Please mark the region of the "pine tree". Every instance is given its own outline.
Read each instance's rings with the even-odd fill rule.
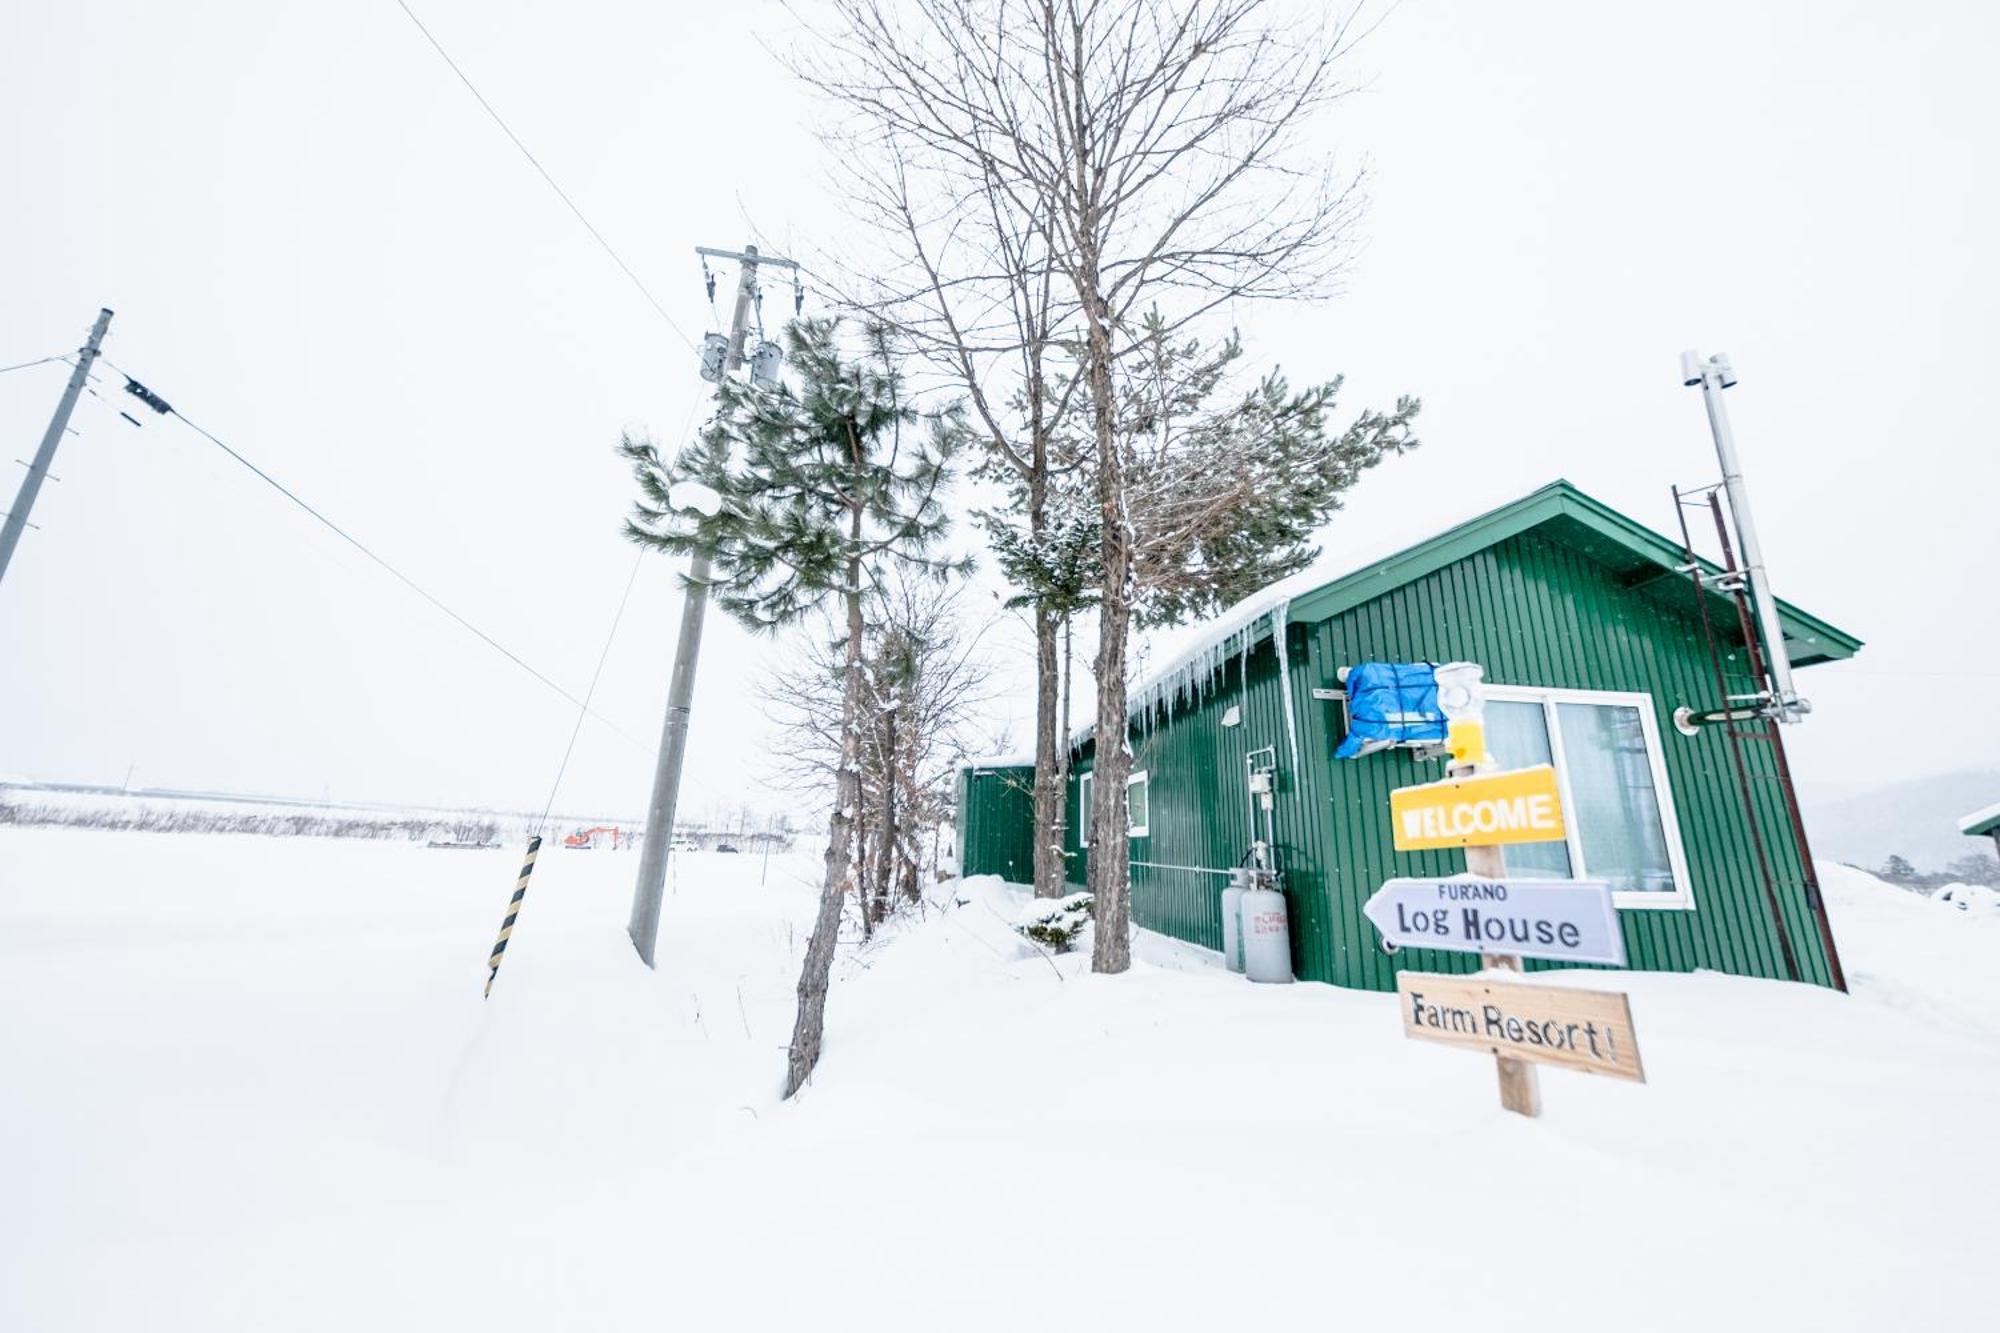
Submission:
[[[811,320],[794,323],[785,333],[793,384],[770,387],[726,378],[719,386],[717,414],[693,444],[668,461],[649,442],[627,439],[620,451],[633,462],[642,497],[626,530],[631,539],[678,555],[706,549],[714,565],[714,598],[727,613],[752,630],[773,631],[794,625],[816,609],[837,605],[844,614],[840,755],[818,912],[802,968],[784,1095],[793,1096],[811,1074],[820,1053],[827,988],[842,909],[853,872],[852,829],[861,812],[860,754],[865,597],[890,567],[918,568],[941,574],[964,569],[964,563],[932,554],[951,526],[940,499],[965,430],[956,407],[924,413],[911,404],[889,339],[878,327],[865,330],[863,355],[844,354],[834,321]],[[720,503],[681,508],[693,484],[707,488]]]
[[[1175,338],[1158,312],[1149,312],[1111,379],[1112,456],[1123,479],[1119,526],[1126,570],[1120,596],[1105,596],[1102,516],[1089,498],[1101,492],[1094,395],[1084,386],[1086,403],[1056,446],[1070,521],[1044,525],[1057,540],[1029,541],[1016,530],[995,541],[1001,568],[1032,594],[1073,598],[1080,578],[1088,601],[1101,603],[1101,634],[1123,639],[1128,626],[1157,627],[1215,614],[1305,566],[1320,553],[1314,539],[1343,507],[1345,496],[1368,468],[1418,445],[1412,427],[1422,405],[1406,395],[1389,412],[1363,410],[1343,427],[1335,423],[1342,378],[1295,390],[1277,369],[1239,391],[1242,343],[1233,336],[1214,346],[1193,337]],[[1089,871],[1098,931],[1094,964],[1101,971],[1123,971],[1130,922],[1122,799],[1106,805],[1101,776]],[[1099,735],[1100,769],[1108,750]]]
[[[1342,428],[1333,421],[1345,380],[1340,376],[1297,392],[1275,367],[1242,393],[1232,391],[1243,347],[1235,335],[1212,347],[1195,338],[1174,340],[1155,311],[1144,319],[1136,353],[1119,378],[1118,440],[1126,457],[1127,507],[1132,533],[1134,623],[1146,628],[1212,616],[1308,565],[1320,553],[1314,539],[1344,506],[1344,497],[1365,471],[1418,445],[1412,426],[1422,407],[1416,398],[1401,395],[1391,411],[1363,410]]]

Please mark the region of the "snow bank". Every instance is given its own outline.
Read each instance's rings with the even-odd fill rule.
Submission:
[[[1932,896],[1933,901],[1965,912],[1992,913],[2000,910],[2000,890],[1989,886],[1955,882],[1939,887]]]
[[[1829,866],[1826,877],[1856,994],[1715,976],[1552,974],[1554,982],[1628,989],[1651,1083],[1642,1087],[1545,1070],[1546,1117],[1533,1124],[1499,1112],[1490,1061],[1402,1039],[1394,997],[1313,985],[1259,988],[1223,972],[1214,953],[1141,933],[1131,974],[1095,978],[1084,955],[1051,956],[1016,935],[1026,891],[976,876],[840,956],[821,1071],[795,1105],[776,1100],[799,955],[813,908],[815,860],[719,856],[676,858],[655,973],[638,965],[624,936],[628,858],[545,855],[491,1002],[477,996],[518,850],[449,853],[378,844],[0,830],[0,1280],[0,1327],[43,1331],[625,1328],[1192,1329],[1307,1323],[1423,1329],[1976,1328],[1988,1320],[1991,1200],[2000,1190],[2000,1158],[1978,1135],[1937,1134],[1938,1119],[2000,1104],[2000,940],[1988,922]]]
[[[1834,915],[1835,935],[1852,991],[1869,1002],[1901,1010],[1946,1030],[2000,1042],[2000,915],[1960,912],[1954,905],[1894,886],[1853,867],[1820,863],[1822,886]]]

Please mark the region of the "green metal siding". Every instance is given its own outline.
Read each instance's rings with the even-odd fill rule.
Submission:
[[[1627,909],[1620,912],[1632,967],[1657,970],[1709,969],[1770,978],[1784,975],[1724,734],[1714,727],[1684,738],[1670,724],[1674,706],[1713,700],[1713,674],[1693,607],[1629,586],[1627,577],[1574,548],[1531,531],[1508,538],[1322,621],[1287,626],[1291,678],[1281,683],[1273,645],[1261,642],[1249,658],[1247,691],[1233,661],[1210,693],[1133,728],[1134,765],[1150,771],[1150,835],[1132,846],[1135,917],[1143,926],[1217,948],[1221,876],[1165,866],[1225,870],[1240,858],[1249,838],[1244,755],[1266,744],[1278,748],[1277,841],[1291,914],[1295,971],[1302,977],[1356,987],[1393,990],[1397,970],[1470,971],[1477,957],[1418,950],[1387,956],[1360,908],[1377,886],[1394,875],[1443,875],[1464,870],[1460,852],[1396,853],[1387,816],[1390,789],[1441,777],[1441,766],[1396,750],[1345,762],[1331,758],[1339,739],[1339,706],[1311,698],[1314,687],[1335,687],[1339,667],[1365,660],[1480,661],[1494,684],[1650,693],[1693,894],[1693,910]],[[1803,878],[1767,747],[1745,741],[1758,822],[1773,864],[1793,946],[1808,980],[1827,984],[1826,962],[1804,902]],[[1300,761],[1294,765],[1285,734],[1281,686],[1293,691]],[[1241,726],[1223,729],[1220,718],[1231,703],[1241,707]],[[1083,857],[1076,857],[1070,878],[1083,880]]]
[[[1332,618],[1396,587],[1536,528],[1555,535],[1634,584],[1647,583],[1658,595],[1693,608],[1693,582],[1679,573],[1687,556],[1680,544],[1647,528],[1560,480],[1535,492],[1329,582],[1298,598],[1291,607],[1292,619],[1307,623]],[[1860,640],[1779,599],[1779,616],[1792,661],[1799,665],[1852,656],[1861,646]],[[1713,614],[1729,614],[1728,601],[1715,594]],[[1712,562],[1696,557],[1706,575],[1720,572]]]
[[[994,874],[1014,883],[1033,883],[1033,767],[1017,767],[968,768],[961,772],[960,813],[960,874]]]
[[[1149,834],[1129,841],[1134,919],[1142,926],[1216,949],[1222,947],[1219,897],[1229,870],[1243,859],[1251,838],[1246,759],[1254,750],[1276,747],[1282,788],[1289,768],[1274,649],[1266,642],[1249,655],[1249,691],[1243,690],[1243,659],[1232,660],[1196,705],[1176,708],[1170,724],[1133,728],[1133,771],[1146,770],[1149,780]],[[1080,776],[1092,769],[1093,757],[1087,750],[1078,762],[1067,792],[1071,829],[1081,827]],[[1069,841],[1069,880],[1080,885],[1086,880],[1088,852]],[[1230,705],[1240,705],[1238,725],[1221,725]]]

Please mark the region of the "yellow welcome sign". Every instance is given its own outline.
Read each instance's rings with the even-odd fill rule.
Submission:
[[[1456,778],[1394,790],[1390,798],[1395,849],[1403,851],[1564,840],[1567,834],[1554,767],[1544,764],[1528,768]]]

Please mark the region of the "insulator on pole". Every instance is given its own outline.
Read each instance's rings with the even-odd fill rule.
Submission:
[[[125,390],[158,413],[165,414],[172,412],[171,405],[141,383],[127,376]]]

